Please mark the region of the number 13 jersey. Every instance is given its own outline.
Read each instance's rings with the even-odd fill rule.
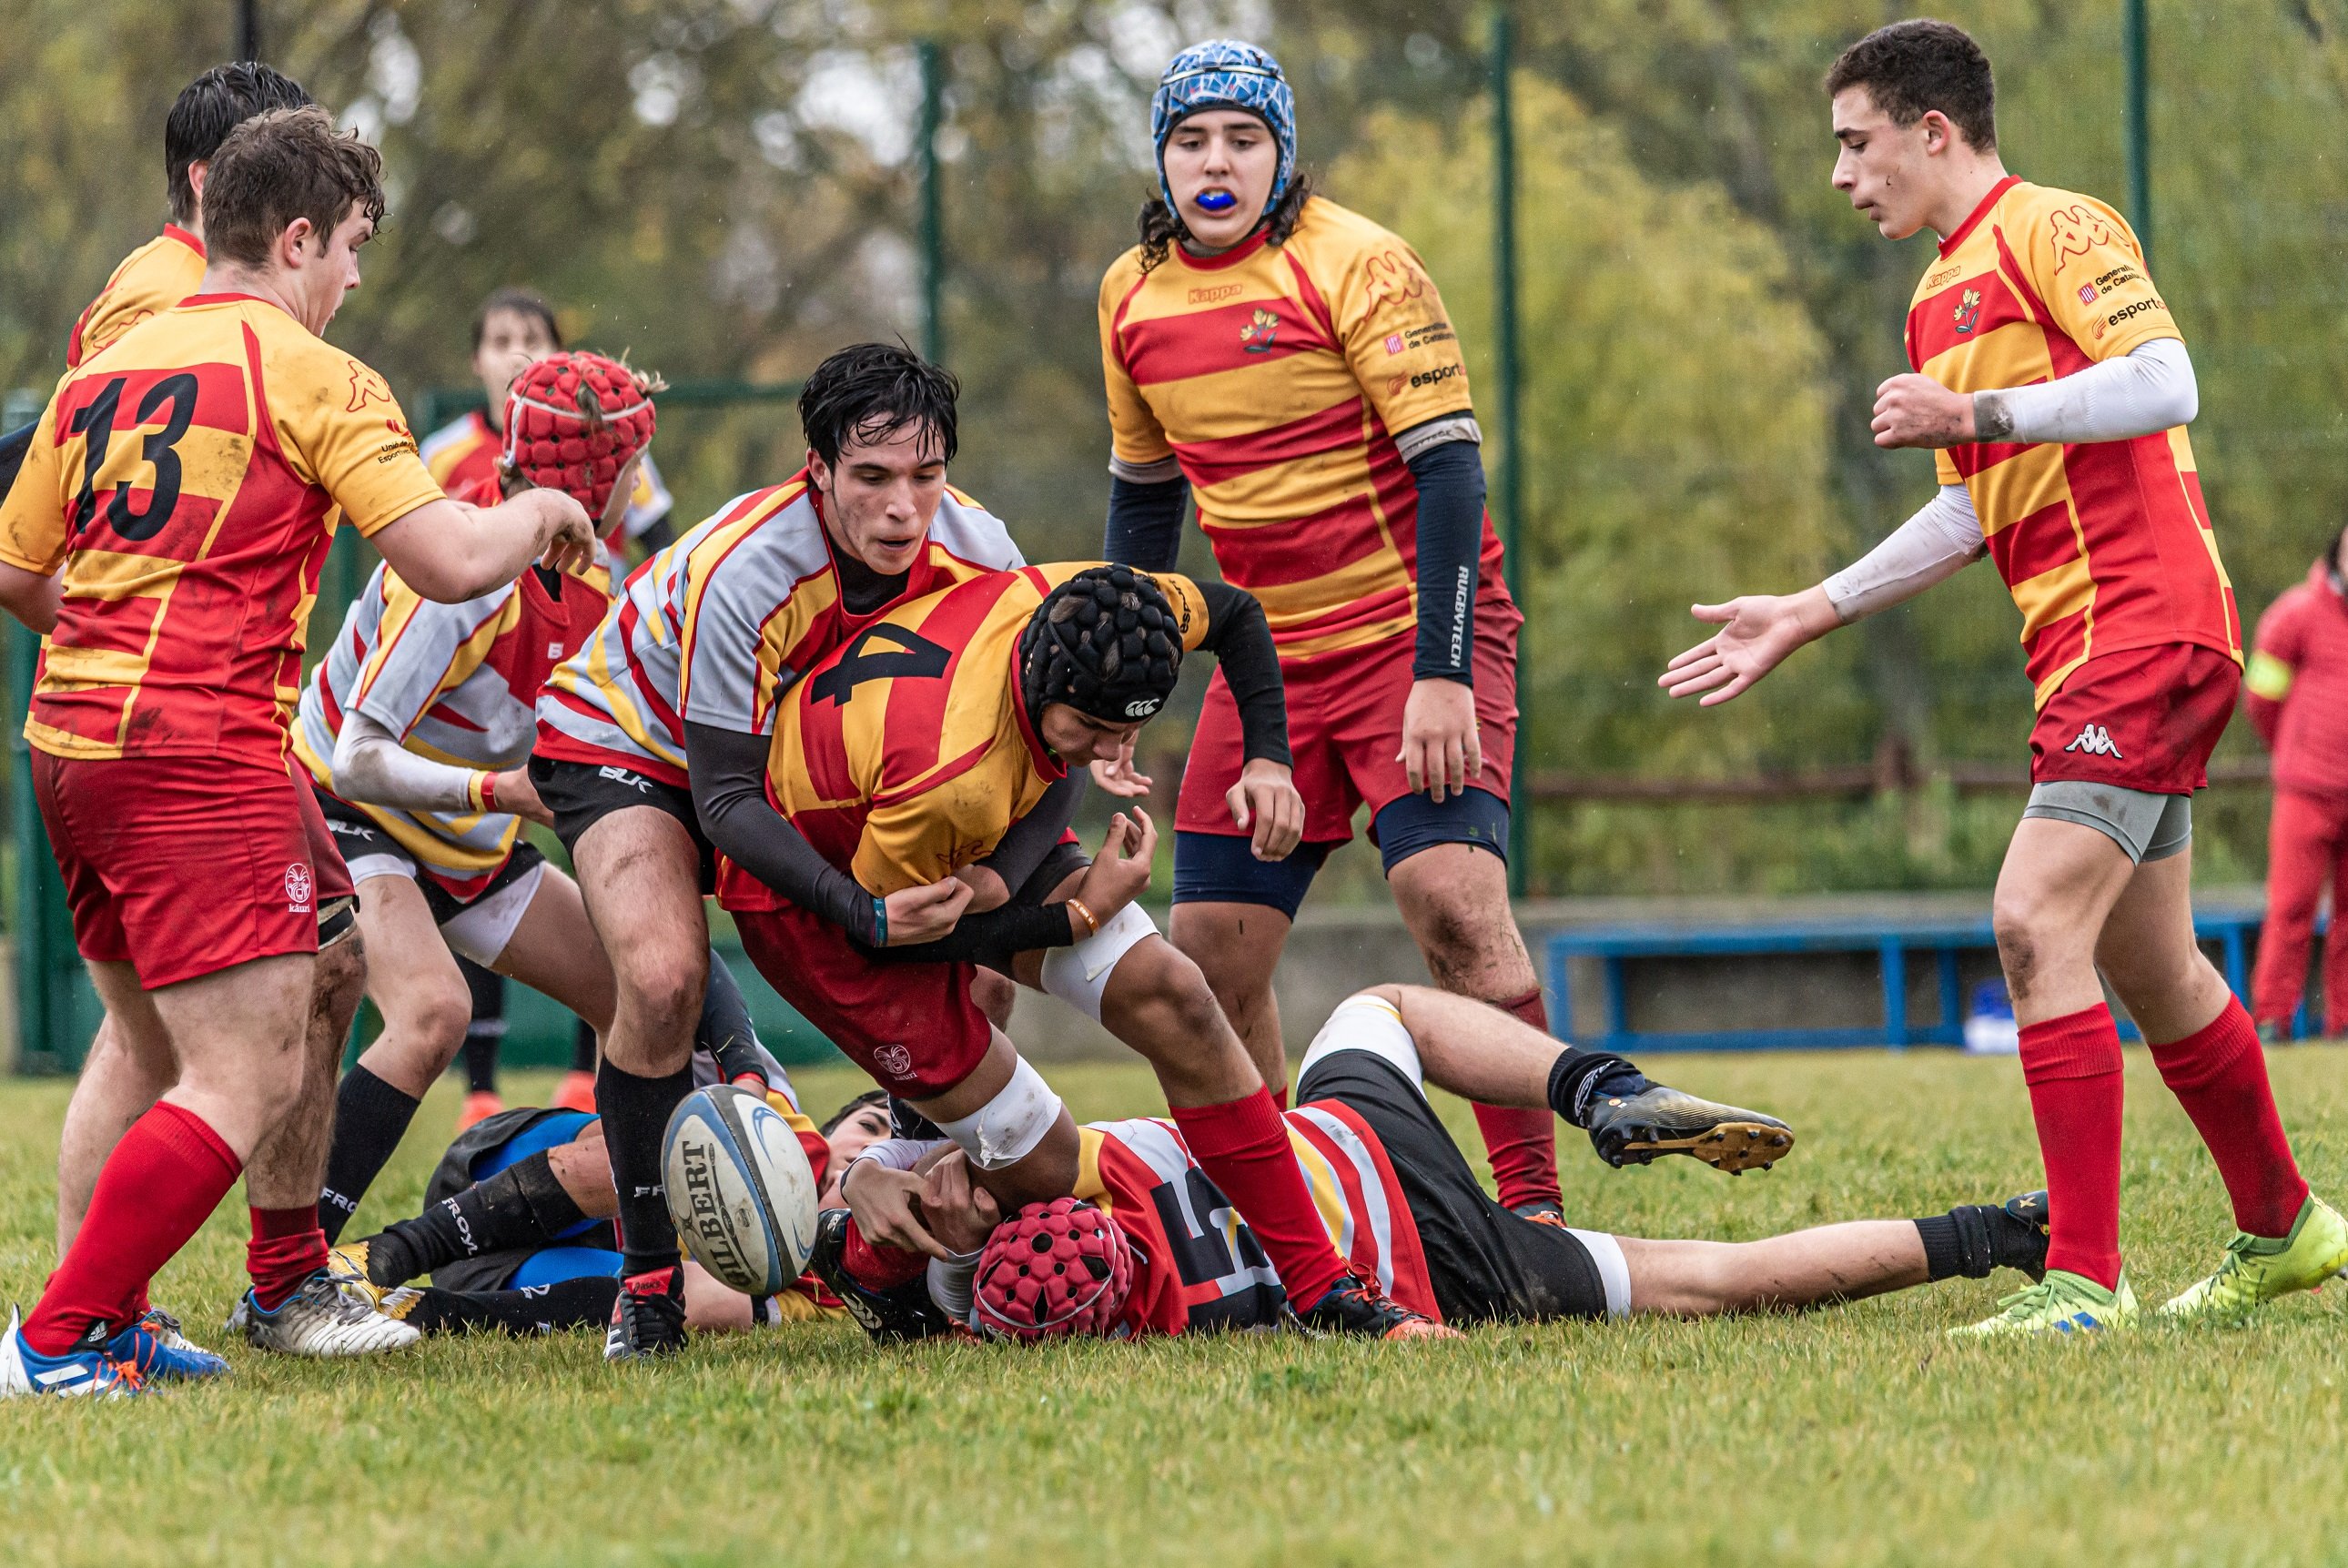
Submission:
[[[245,294],[206,294],[146,320],[65,377],[38,424],[23,471],[0,511],[0,561],[45,576],[62,571],[62,602],[24,729],[31,745],[58,757],[222,756],[282,767],[318,576],[340,517],[369,535],[443,494],[423,465],[401,410],[381,376],[310,333],[275,304]]]

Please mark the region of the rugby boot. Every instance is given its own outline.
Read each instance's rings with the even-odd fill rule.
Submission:
[[[2022,1255],[2009,1260],[2013,1265],[2036,1282],[2043,1282],[2046,1274],[2045,1261],[2051,1239],[2049,1194],[2044,1189],[2011,1198],[1998,1212],[2004,1217],[2014,1247]]]
[[[180,1321],[170,1313],[151,1307],[107,1344],[106,1354],[116,1361],[134,1367],[145,1380],[200,1380],[226,1374],[232,1369],[227,1360],[185,1339]]]
[[[673,1354],[685,1346],[686,1335],[681,1265],[673,1265],[624,1278],[607,1330],[604,1357],[607,1362],[650,1358]]]
[[[455,1130],[460,1133],[491,1116],[499,1114],[506,1109],[501,1098],[495,1090],[469,1090],[461,1105]]]
[[[931,1299],[924,1274],[893,1288],[877,1289],[863,1284],[849,1273],[843,1261],[851,1212],[845,1209],[829,1209],[819,1213],[815,1243],[807,1265],[876,1342],[885,1344],[915,1340],[948,1333],[954,1326]]]
[[[1510,1212],[1528,1222],[1558,1229],[1568,1228],[1561,1203],[1549,1200],[1536,1200],[1512,1206]]]
[[[2167,1302],[2157,1311],[2166,1319],[2240,1320],[2265,1304],[2291,1293],[2315,1289],[2348,1267],[2348,1222],[2329,1205],[2311,1195],[2305,1202],[2285,1238],[2260,1238],[2239,1232],[2228,1245],[2226,1257],[2216,1271]]]
[[[422,1336],[415,1327],[382,1314],[372,1293],[358,1288],[329,1269],[314,1274],[275,1311],[263,1311],[250,1288],[245,1291],[227,1323],[229,1329],[242,1330],[255,1347],[306,1357],[336,1358],[379,1353],[413,1345]]]
[[[572,1069],[564,1074],[550,1103],[552,1108],[571,1110],[591,1115],[596,1113],[594,1073]]]
[[[371,1303],[380,1308],[385,1299],[400,1282],[386,1284],[376,1283],[370,1273],[370,1244],[374,1238],[341,1243],[329,1250],[327,1272],[340,1285],[364,1295]]]
[[[1354,1276],[1344,1277],[1297,1316],[1304,1327],[1316,1333],[1354,1336],[1389,1340],[1462,1338],[1460,1332],[1394,1301],[1374,1284]]]
[[[1733,1175],[1755,1167],[1767,1169],[1790,1150],[1796,1137],[1785,1122],[1763,1114],[1702,1099],[1661,1084],[1653,1084],[1632,1096],[1593,1096],[1584,1113],[1584,1125],[1600,1157],[1613,1167],[1648,1163],[1665,1154],[1684,1153]]]
[[[139,1368],[114,1359],[98,1337],[103,1331],[101,1327],[68,1351],[56,1356],[42,1355],[23,1340],[20,1312],[14,1307],[5,1335],[0,1335],[0,1398],[28,1396],[124,1398],[149,1391]]]
[[[2040,1333],[2073,1334],[2132,1327],[2138,1315],[2138,1305],[2124,1272],[2115,1290],[2108,1290],[2085,1277],[2065,1270],[2048,1270],[2042,1280],[2027,1289],[2000,1299],[2000,1313],[1974,1324],[1956,1326],[1946,1331],[1950,1338],[1964,1339]]]

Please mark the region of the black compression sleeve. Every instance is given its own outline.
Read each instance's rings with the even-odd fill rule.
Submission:
[[[1156,483],[1136,483],[1113,475],[1103,552],[1106,560],[1147,570],[1169,571],[1175,567],[1179,550],[1184,508],[1189,491],[1187,480],[1179,478]]]
[[[871,942],[876,931],[872,897],[850,874],[828,863],[767,799],[764,784],[768,738],[686,721],[687,768],[696,812],[710,841],[733,861],[792,903],[819,913],[861,941]]]
[[[950,962],[973,963],[1018,953],[1075,944],[1081,921],[1072,921],[1065,902],[1040,905],[1014,903],[960,919],[952,932],[934,942],[875,950],[873,955],[884,962]]]
[[[1445,441],[1421,452],[1407,464],[1418,487],[1416,541],[1417,631],[1413,669],[1415,679],[1446,678],[1472,686],[1472,640],[1486,489],[1478,447],[1470,441]]]
[[[1284,686],[1277,655],[1262,605],[1250,593],[1224,583],[1201,583],[1200,588],[1210,625],[1200,648],[1215,655],[1236,704],[1242,728],[1244,757],[1250,760],[1264,758],[1287,766],[1292,761],[1285,723]]]

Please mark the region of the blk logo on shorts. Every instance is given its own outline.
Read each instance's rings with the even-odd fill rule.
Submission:
[[[312,911],[313,882],[310,870],[304,863],[295,862],[289,865],[284,872],[283,883],[289,913],[308,913]]]
[[[2106,727],[2093,723],[2086,723],[2078,737],[2064,748],[2065,752],[2097,756],[2104,756],[2125,760],[2124,756],[2111,738]]]
[[[913,1064],[910,1050],[902,1044],[891,1044],[880,1047],[874,1052],[875,1063],[893,1077],[905,1079],[911,1076]]]

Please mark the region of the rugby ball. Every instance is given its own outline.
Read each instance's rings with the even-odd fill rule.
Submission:
[[[817,1189],[808,1160],[792,1127],[757,1093],[721,1084],[693,1090],[676,1109],[664,1135],[663,1167],[667,1205],[685,1253],[724,1284],[753,1296],[774,1295],[804,1272],[816,1236]]]

